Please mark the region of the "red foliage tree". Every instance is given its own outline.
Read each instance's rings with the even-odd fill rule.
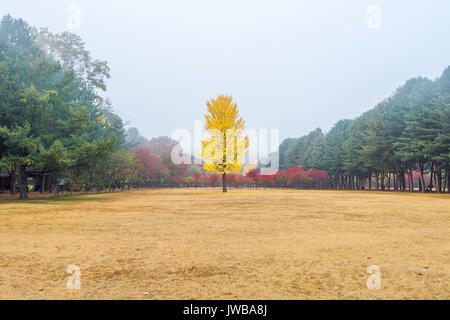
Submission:
[[[266,187],[272,184],[273,180],[273,179],[275,175],[261,175],[260,178],[260,182],[263,183],[265,187]]]
[[[153,154],[147,149],[138,149],[133,152],[133,159],[132,168],[134,173],[139,179],[143,181],[150,182],[157,178],[160,178],[162,175],[162,163],[159,157]]]
[[[208,182],[209,184],[214,186],[214,185],[218,183],[219,179],[218,175],[212,174],[208,176]]]
[[[316,170],[308,170],[310,171],[306,171],[306,174],[309,179],[313,182],[322,183],[327,183],[328,181],[328,175],[326,171]]]
[[[245,177],[239,174],[237,175],[235,175],[234,179],[234,183],[237,185],[241,185],[245,183],[246,183],[246,181]]]
[[[178,185],[179,185],[183,184],[184,180],[182,177],[171,177],[170,180],[172,182]]]
[[[249,171],[246,175],[247,178],[249,183],[254,183],[257,187],[257,185],[259,182],[261,174],[260,168],[256,168]]]
[[[290,185],[294,185],[298,188],[300,188],[301,183],[309,181],[309,179],[303,169],[299,167],[292,167],[286,171],[286,175],[288,179],[288,184]]]
[[[231,184],[231,185],[236,183],[236,175],[234,174],[228,174],[227,177],[227,183]]]
[[[288,181],[288,177],[286,173],[287,172],[278,172],[274,178],[277,183],[281,186],[286,186]]]
[[[193,180],[195,184],[202,184],[204,180],[203,179],[203,175],[199,173],[198,173],[194,175]]]

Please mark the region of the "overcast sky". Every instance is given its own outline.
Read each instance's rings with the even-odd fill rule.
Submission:
[[[302,1],[266,0],[177,0],[143,1],[79,0],[66,1],[56,0],[1,0],[0,13],[22,18],[32,25],[49,28],[53,32],[66,31],[68,27],[77,27],[67,12],[69,5],[80,7],[80,28],[72,31],[81,36],[94,57],[108,61],[111,68],[112,78],[109,82],[108,93],[118,114],[148,137],[170,135],[177,127],[192,130],[194,120],[202,120],[206,109],[205,102],[220,93],[231,94],[237,102],[249,128],[280,129],[281,138],[301,136],[318,127],[328,130],[337,120],[356,117],[389,95],[409,78],[417,76],[436,78],[450,63],[450,0],[421,1],[405,0],[376,1],[356,0]],[[376,7],[382,10],[378,24]],[[373,5],[376,9],[366,10]]]

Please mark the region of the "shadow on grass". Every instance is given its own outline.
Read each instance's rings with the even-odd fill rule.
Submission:
[[[95,201],[103,199],[99,194],[91,194],[93,195],[85,194],[77,194],[75,195],[63,195],[59,196],[53,195],[47,197],[43,197],[34,199],[23,200],[15,199],[0,199],[0,203],[21,204],[32,203],[41,204],[64,203],[83,201]]]

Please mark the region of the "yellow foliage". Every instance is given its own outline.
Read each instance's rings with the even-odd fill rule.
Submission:
[[[206,129],[210,137],[206,140],[202,142],[202,156],[205,162],[203,168],[209,172],[221,174],[239,173],[242,168],[242,161],[246,154],[249,144],[248,136],[244,135],[244,127],[245,123],[238,113],[239,111],[237,105],[232,101],[232,97],[223,95],[219,95],[218,97],[207,102],[208,113],[205,117],[206,121]]]
[[[107,123],[107,121],[105,117],[100,116],[98,117],[97,118],[98,123],[102,125],[106,125]]]

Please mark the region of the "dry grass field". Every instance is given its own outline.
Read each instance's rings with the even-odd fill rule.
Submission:
[[[375,192],[266,190],[232,190],[227,194],[204,189],[200,190],[157,190],[46,199],[23,202],[0,200],[0,299],[450,299],[450,196]],[[73,264],[81,268],[82,290],[66,289],[67,267]],[[370,264],[381,267],[381,290],[369,290],[365,284],[369,275],[365,272]]]

